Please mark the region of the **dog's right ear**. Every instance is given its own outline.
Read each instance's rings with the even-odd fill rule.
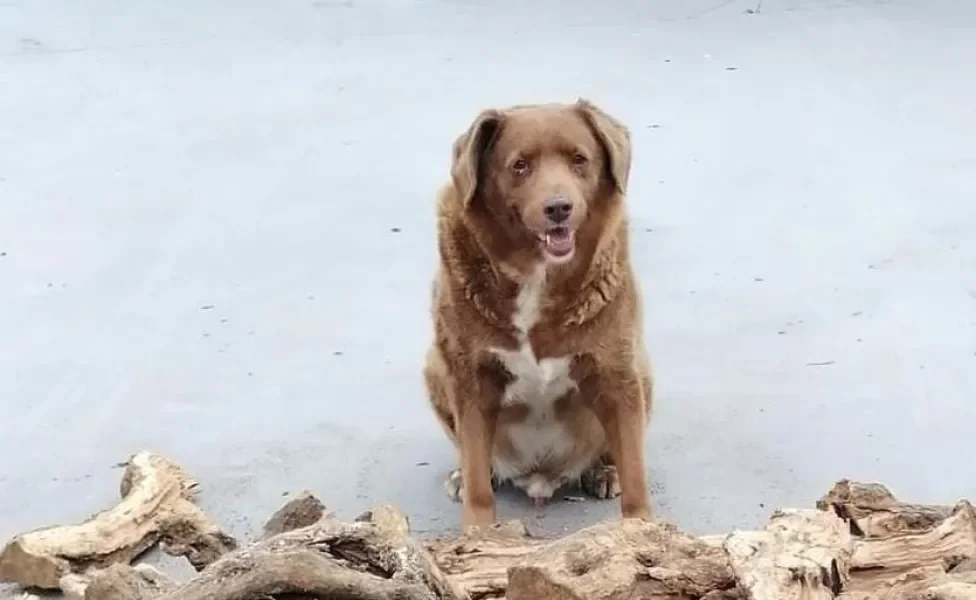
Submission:
[[[486,110],[479,114],[467,131],[458,137],[453,145],[453,159],[451,171],[451,176],[459,197],[465,208],[468,208],[475,197],[481,182],[482,173],[481,169],[484,157],[494,140],[502,124],[502,114],[496,110]]]

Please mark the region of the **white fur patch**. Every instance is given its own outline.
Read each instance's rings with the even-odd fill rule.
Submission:
[[[545,265],[540,265],[536,272],[524,282],[516,299],[516,309],[512,319],[519,332],[520,347],[516,350],[493,349],[514,379],[506,389],[502,400],[504,405],[525,404],[531,410],[524,421],[507,426],[506,433],[515,451],[514,457],[496,457],[494,463],[496,475],[502,479],[513,479],[533,497],[549,497],[562,482],[541,482],[538,477],[524,477],[532,474],[536,467],[550,460],[560,460],[574,451],[575,441],[565,427],[555,419],[554,403],[577,385],[570,376],[570,357],[537,359],[529,341],[528,334],[539,318],[542,298],[545,292],[546,278]],[[578,467],[580,472],[589,465],[583,464]],[[570,477],[577,477],[579,473],[569,473]]]
[[[512,318],[513,324],[520,332],[521,341],[525,344],[529,332],[539,319],[542,298],[545,292],[546,284],[546,270],[545,265],[539,265],[534,272],[522,285],[516,298],[516,309]]]

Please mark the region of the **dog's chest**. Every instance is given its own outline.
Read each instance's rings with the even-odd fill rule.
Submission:
[[[577,453],[577,444],[572,431],[557,413],[556,402],[577,386],[570,373],[570,356],[538,358],[529,340],[529,333],[539,319],[545,287],[545,271],[543,266],[533,276],[523,283],[516,299],[512,322],[516,329],[519,346],[514,350],[497,348],[492,350],[511,376],[501,401],[503,406],[523,406],[527,408],[522,418],[515,422],[508,422],[496,432],[506,441],[501,447],[506,449],[495,456],[493,462],[496,474],[504,479],[515,478],[536,472],[556,469],[574,476],[585,467],[585,460],[573,459]],[[557,487],[559,482],[555,480],[550,487]]]
[[[506,387],[502,401],[503,405],[524,404],[530,408],[530,414],[542,417],[551,412],[556,401],[576,386],[569,374],[569,357],[537,359],[529,343],[524,343],[519,350],[511,351],[497,349],[495,353],[513,379]]]
[[[576,386],[570,375],[570,357],[553,357],[538,359],[529,340],[529,332],[539,319],[545,287],[545,268],[541,265],[534,274],[523,283],[516,298],[512,320],[517,332],[519,346],[516,350],[492,349],[513,379],[506,388],[502,403],[508,405],[519,403],[527,405],[533,414],[540,416],[551,411],[555,402]]]
[[[556,402],[577,386],[570,374],[570,357],[553,357],[538,359],[529,341],[528,333],[538,320],[545,283],[545,271],[540,271],[538,275],[524,283],[516,300],[516,308],[512,319],[518,334],[519,347],[515,350],[497,349],[492,350],[512,377],[505,390],[502,400],[502,406],[522,405],[528,409],[523,419],[507,425],[498,433],[506,439],[511,450],[509,455],[496,457],[495,466],[497,474],[505,478],[519,476],[551,464],[565,464],[576,445],[570,431],[557,415]]]

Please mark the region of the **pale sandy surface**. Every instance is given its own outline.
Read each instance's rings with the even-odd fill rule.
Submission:
[[[884,480],[903,496],[922,501],[976,497],[976,183],[976,6],[968,2],[766,1],[757,15],[754,2],[410,1],[191,1],[2,0],[0,15],[0,540],[24,528],[79,519],[115,500],[120,471],[112,466],[143,447],[175,457],[203,482],[203,506],[240,535],[254,530],[282,501],[283,492],[309,488],[345,517],[384,500],[399,503],[422,534],[451,531],[460,515],[440,489],[453,453],[426,408],[419,371],[430,334],[427,305],[433,262],[433,192],[446,172],[450,142],[480,108],[492,104],[590,97],[631,124],[636,144],[631,199],[634,255],[646,296],[648,337],[658,370],[658,410],[648,448],[657,514],[696,532],[758,525],[773,506],[810,504],[840,476]],[[525,501],[503,497],[499,512],[553,533],[618,513],[616,503],[565,503],[538,514]]]

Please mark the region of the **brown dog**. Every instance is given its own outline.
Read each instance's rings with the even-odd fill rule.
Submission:
[[[571,104],[531,105],[484,111],[454,144],[451,180],[440,193],[437,209],[440,265],[433,286],[434,342],[428,354],[424,374],[433,410],[460,452],[460,466],[445,483],[451,497],[463,500],[463,524],[483,526],[494,522],[494,482],[510,480],[541,504],[562,484],[580,479],[585,491],[600,498],[620,496],[623,517],[651,518],[642,445],[652,406],[652,380],[643,341],[640,295],[631,267],[624,202],[631,161],[630,135],[626,127],[586,100]]]

